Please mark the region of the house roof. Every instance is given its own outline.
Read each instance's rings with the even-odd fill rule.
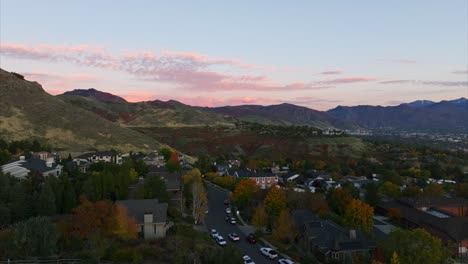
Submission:
[[[434,231],[437,233],[441,232],[447,236],[451,239],[455,241],[462,241],[468,239],[468,217],[452,216],[444,218],[437,217],[433,215],[423,211],[417,209],[409,205],[402,202],[403,201],[407,201],[407,199],[401,199],[398,201],[381,203],[379,206],[386,209],[394,208],[399,210],[403,218],[417,225]]]
[[[97,152],[92,152],[83,154],[77,157],[80,158],[84,158],[86,159],[95,156],[102,156],[100,157],[107,156],[116,156],[117,154],[115,152],[111,151],[95,151]]]
[[[322,219],[310,212],[305,212],[302,210],[293,212],[293,216],[296,222],[296,225],[300,225],[304,226],[304,234],[311,243],[324,253],[330,250],[337,251],[361,251],[368,250],[375,247],[375,244],[362,232],[355,230],[356,238],[351,238],[350,235],[351,230],[347,228],[338,225],[332,221]]]
[[[21,163],[20,167],[21,166],[28,169],[32,171],[35,171],[41,173],[47,172],[56,169],[58,165],[54,163],[52,163],[50,167],[48,166],[47,165],[46,161],[36,158],[30,158]]]
[[[258,170],[244,169],[230,169],[232,170],[228,170],[229,174],[229,175],[239,177],[251,178],[264,177],[277,177],[277,175],[271,172]]]
[[[401,203],[409,206],[418,208],[419,207],[424,207],[447,206],[468,206],[468,200],[464,198],[460,197],[433,197],[423,196],[421,197],[414,197],[416,198],[407,197],[399,199],[400,204]]]
[[[117,200],[116,203],[125,206],[127,209],[127,215],[134,217],[136,220],[137,224],[144,224],[144,214],[149,212],[153,213],[153,223],[165,223],[167,216],[167,211],[168,203],[159,203],[158,199],[142,199],[140,200]]]

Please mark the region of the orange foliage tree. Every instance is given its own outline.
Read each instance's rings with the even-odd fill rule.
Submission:
[[[255,181],[251,179],[246,179],[239,181],[236,185],[233,194],[233,198],[237,206],[241,209],[242,209],[249,204],[249,203],[257,192],[258,190],[258,186],[257,186]]]
[[[344,214],[344,219],[345,223],[351,227],[356,228],[362,230],[366,232],[371,232],[373,225],[373,221],[374,211],[373,207],[358,199],[353,199],[347,207]]]
[[[259,228],[261,227],[265,227],[268,223],[268,215],[262,202],[257,206],[254,216],[253,214],[252,223],[253,225]]]
[[[290,215],[289,210],[287,209],[283,209],[280,213],[278,221],[274,224],[273,229],[273,237],[278,241],[285,244],[289,244],[295,237],[297,232],[294,225],[294,221]]]
[[[352,197],[349,191],[341,188],[339,188],[330,193],[329,198],[328,197],[330,207],[338,214],[342,215],[344,212],[346,208],[351,201]]]
[[[80,205],[72,210],[73,212],[69,220],[62,224],[65,228],[65,235],[84,239],[88,238],[93,234],[97,232],[104,236],[124,240],[136,239],[137,229],[135,218],[128,218],[126,208],[122,206],[115,205],[108,201],[99,201],[92,203],[83,196],[80,196]]]

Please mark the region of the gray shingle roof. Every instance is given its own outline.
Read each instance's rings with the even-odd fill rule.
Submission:
[[[137,220],[137,224],[144,224],[144,214],[148,212],[154,213],[153,214],[154,223],[165,223],[167,216],[167,211],[168,203],[159,203],[158,199],[143,199],[139,200],[117,200],[116,203],[125,206],[127,209],[127,215],[132,216]]]
[[[45,161],[35,158],[31,158],[24,161],[21,166],[30,170],[31,171],[35,171],[41,173],[42,173],[53,170],[57,167],[57,164],[54,163],[50,166],[52,167],[48,167]]]

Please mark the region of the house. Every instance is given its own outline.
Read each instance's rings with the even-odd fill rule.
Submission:
[[[144,163],[148,166],[152,166],[163,167],[166,165],[165,159],[163,155],[158,155],[160,154],[156,151],[153,151],[153,152],[149,154],[142,159]]]
[[[368,238],[365,234],[359,231],[342,227],[330,220],[321,219],[320,217],[307,210],[297,210],[292,213],[296,228],[298,229],[299,235],[296,241],[305,252],[317,255],[323,261],[334,261],[342,263],[351,260],[354,255],[359,254],[366,254],[375,248],[375,243]]]
[[[98,152],[93,152],[84,154],[79,156],[78,158],[83,159],[89,160],[89,161],[94,163],[101,162],[110,162],[118,164],[122,164],[123,160],[122,155],[114,152],[112,151],[96,151]]]
[[[115,204],[123,206],[127,209],[127,216],[135,218],[138,228],[138,232],[140,236],[146,240],[152,240],[165,237],[167,229],[172,225],[167,223],[167,211],[168,203],[159,203],[158,199],[144,199],[140,200],[117,200]]]
[[[456,254],[460,257],[468,257],[468,200],[463,198],[435,197],[420,197],[416,198],[402,198],[395,201],[381,203],[376,209],[376,212],[383,215],[387,215],[391,209],[400,213],[400,224],[408,228],[423,228],[434,236],[439,237],[444,244],[456,244]]]
[[[279,176],[279,181],[284,184],[294,181],[294,182],[303,181],[303,179],[300,175],[300,174],[293,172],[288,172],[284,173],[280,173]]]
[[[36,158],[30,158],[26,160],[24,156],[20,156],[20,160],[16,161],[6,164],[1,167],[3,174],[9,174],[16,178],[22,179],[26,178],[29,173],[32,172],[38,173],[44,176],[50,176],[48,175],[58,176],[62,173],[63,167],[62,165],[59,165],[52,161],[46,161]]]
[[[182,202],[183,188],[183,183],[182,179],[183,173],[179,172],[170,172],[164,167],[148,166],[148,172],[145,177],[156,176],[154,175],[161,177],[165,181],[166,189],[169,193],[169,197],[170,201],[177,205]]]
[[[262,189],[267,189],[277,185],[279,181],[279,179],[278,175],[270,172],[260,171],[250,169],[246,168],[247,169],[242,169],[230,170],[228,174],[233,176],[237,178],[246,178],[251,179],[255,181],[257,186],[258,186]]]
[[[86,159],[80,158],[74,158],[72,162],[73,163],[72,165],[77,167],[80,172],[85,173],[87,172],[90,167],[92,163],[92,162]]]
[[[44,161],[55,162],[56,158],[58,158],[58,155],[55,153],[51,153],[43,151],[41,152],[34,152],[32,153],[32,157],[39,159]]]

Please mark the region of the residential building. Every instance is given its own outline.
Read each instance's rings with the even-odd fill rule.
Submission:
[[[149,154],[142,159],[144,163],[148,166],[152,166],[163,167],[167,164],[166,163],[163,155],[160,155],[157,151],[153,151],[153,152]]]
[[[375,243],[368,238],[365,234],[359,231],[340,226],[332,221],[323,219],[307,210],[297,210],[292,213],[296,228],[298,229],[299,235],[297,242],[302,250],[307,253],[314,254],[322,261],[335,261],[341,263],[348,263],[354,255],[370,253],[376,247]]]
[[[440,238],[444,244],[456,244],[455,253],[460,257],[468,258],[468,200],[463,198],[435,197],[419,197],[417,198],[402,198],[395,201],[381,203],[377,208],[376,212],[383,215],[387,215],[390,209],[395,210],[401,215],[400,224],[405,227],[410,228],[423,228],[434,236]]]
[[[166,185],[166,190],[170,193],[169,198],[172,203],[179,206],[182,201],[183,189],[182,172],[175,172],[171,173],[164,167],[148,166],[148,172],[146,176],[147,177],[156,175],[160,177],[164,180]]]
[[[259,171],[250,169],[246,168],[248,169],[243,169],[229,170],[228,176],[229,175],[233,176],[237,178],[247,178],[251,179],[255,181],[257,186],[258,186],[262,189],[267,189],[277,185],[279,181],[279,177],[278,175],[271,172]]]
[[[165,237],[167,229],[171,226],[167,221],[167,211],[168,203],[159,203],[158,199],[144,199],[140,200],[117,200],[115,204],[123,206],[127,209],[127,216],[135,218],[138,228],[138,232],[140,236],[146,240],[152,240]]]
[[[50,176],[48,175],[59,176],[62,172],[63,166],[57,164],[53,161],[47,161],[36,158],[30,158],[26,160],[24,156],[20,156],[20,160],[16,161],[6,164],[1,167],[3,174],[9,174],[15,178],[24,179],[31,172],[40,174],[44,176]]]
[[[74,167],[75,165],[81,173],[86,173],[90,167],[92,163],[92,162],[87,159],[81,158],[74,158],[72,162]],[[68,166],[68,163],[67,164]]]
[[[293,212],[293,218],[300,234],[298,240],[297,240],[301,248],[308,253],[313,253],[319,256],[322,261],[337,261],[343,263],[352,259],[353,255],[358,254],[363,254],[368,253],[375,248],[375,243],[370,240],[364,233],[353,229],[350,229],[340,226],[332,221],[323,219],[307,210],[297,210]]]
[[[86,153],[82,155],[81,155],[77,158],[84,159],[89,160],[89,161],[94,163],[101,162],[110,162],[118,164],[122,164],[123,160],[122,155],[114,152],[112,151],[98,151],[96,152]]]

